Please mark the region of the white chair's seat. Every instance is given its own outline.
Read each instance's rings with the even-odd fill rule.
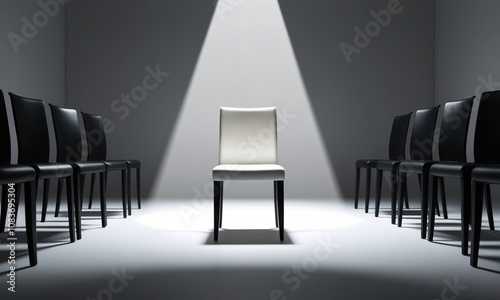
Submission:
[[[242,180],[284,180],[285,175],[285,171],[283,167],[279,165],[275,164],[224,164],[216,166],[213,170],[213,181],[227,181],[231,180],[235,181]]]

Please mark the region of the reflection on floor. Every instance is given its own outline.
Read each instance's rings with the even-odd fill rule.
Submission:
[[[208,200],[204,202],[160,200],[147,202],[141,210],[134,209],[133,215],[122,219],[118,202],[111,204],[108,228],[100,228],[98,209],[85,210],[83,239],[69,245],[65,215],[58,218],[49,217],[47,222],[39,225],[39,265],[29,269],[26,249],[22,243],[23,228],[19,228],[19,240],[16,252],[16,294],[9,292],[7,280],[9,248],[1,236],[0,263],[0,299],[34,299],[42,296],[46,299],[286,299],[386,299],[498,299],[500,290],[500,232],[484,230],[480,253],[480,270],[469,267],[469,257],[460,255],[458,208],[450,207],[450,220],[438,219],[434,244],[420,238],[418,212],[410,210],[405,216],[402,229],[392,225],[386,212],[376,219],[371,211],[367,214],[339,201],[313,200],[287,200],[285,211],[285,242],[279,242],[278,232],[274,227],[273,201],[255,200],[248,201],[227,199],[224,204],[223,226],[218,243],[213,243],[212,226],[212,204]],[[25,226],[21,217],[19,226]],[[387,212],[387,203],[382,207]]]

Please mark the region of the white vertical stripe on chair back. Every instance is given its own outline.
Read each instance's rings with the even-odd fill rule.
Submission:
[[[254,108],[237,108],[221,107],[220,112],[220,133],[219,156],[219,164],[277,164],[277,126],[276,107]]]

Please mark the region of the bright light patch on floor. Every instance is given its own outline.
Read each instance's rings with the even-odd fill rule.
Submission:
[[[330,202],[295,199],[286,203],[285,210],[285,226],[287,231],[292,232],[315,230],[332,230],[350,227],[355,225],[362,220],[346,212]],[[139,223],[155,229],[174,231],[193,230],[204,232],[213,232],[213,207],[208,207],[198,210],[191,210],[186,206],[186,201],[179,200],[174,203],[170,202],[163,204],[156,203],[154,209],[148,210],[138,219]],[[241,200],[225,201],[223,215],[223,230],[274,230],[276,227],[274,223],[274,209],[272,201],[257,199]]]
[[[163,158],[150,196],[154,198],[189,199],[202,202],[213,197],[211,170],[218,162],[219,107],[223,106],[244,107],[276,106],[278,111],[279,163],[286,168],[285,198],[328,199],[340,199],[342,196],[310,104],[278,3],[274,0],[230,1],[221,0],[218,4],[209,29],[191,82],[174,130]],[[272,183],[246,183],[233,183],[225,189],[225,197],[272,198]]]

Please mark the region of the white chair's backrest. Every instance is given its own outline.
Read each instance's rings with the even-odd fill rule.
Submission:
[[[220,114],[220,129],[219,164],[277,164],[277,119],[275,107],[257,108],[237,108],[221,107]]]

